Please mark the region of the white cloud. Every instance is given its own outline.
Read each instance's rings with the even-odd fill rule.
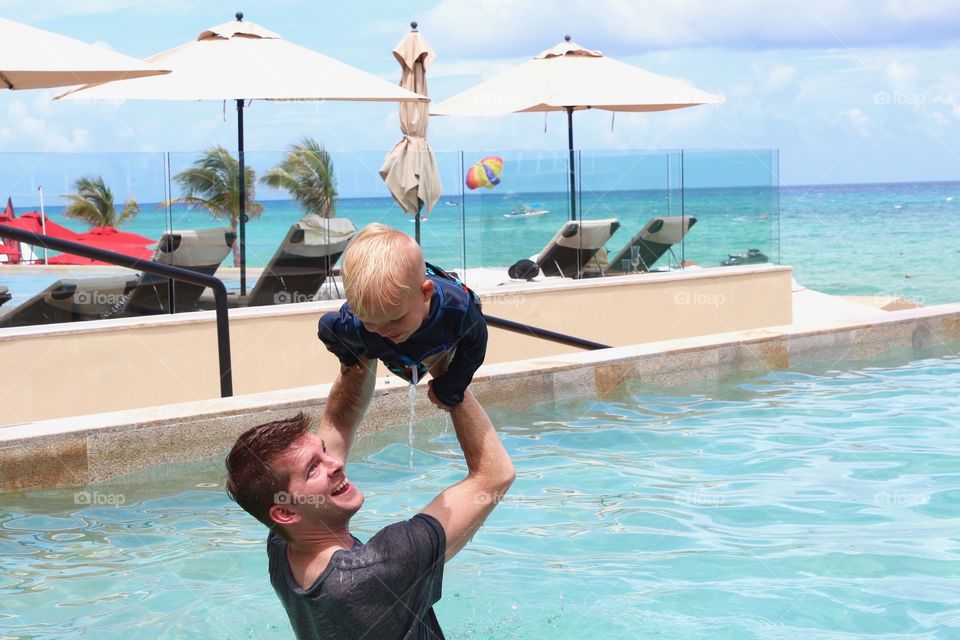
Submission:
[[[790,65],[778,64],[768,71],[758,71],[764,78],[761,90],[767,93],[775,93],[787,89],[792,89],[796,87],[797,67]]]
[[[189,10],[193,3],[183,0],[165,0],[159,3],[145,2],[141,0],[44,0],[40,2],[33,0],[0,0],[0,10],[6,18],[24,22],[46,21],[78,16],[104,15],[130,9],[158,12],[174,15]]]
[[[914,86],[920,75],[920,69],[910,63],[904,63],[899,60],[892,60],[886,65],[884,70],[887,81],[894,87]]]
[[[860,135],[865,137],[870,135],[873,127],[869,117],[860,109],[855,106],[838,114],[840,122],[850,127]]]
[[[588,49],[603,41],[607,54],[637,53],[681,47],[719,46],[750,50],[805,47],[829,47],[840,48],[910,42],[927,47],[960,36],[956,3],[948,0],[913,0],[907,4],[899,0],[807,0],[803,2],[777,3],[766,0],[731,0],[723,3],[710,0],[634,0],[488,0],[482,3],[471,0],[444,0],[425,15],[422,21],[436,49],[463,56],[488,55],[494,51],[501,55],[533,55],[561,40],[566,32]]]
[[[7,106],[7,122],[10,130],[17,132],[7,138],[10,143],[22,141],[26,147],[46,151],[69,152],[87,149],[91,139],[90,131],[85,127],[75,127],[53,123],[45,117],[44,109],[26,105],[22,100],[14,99]]]

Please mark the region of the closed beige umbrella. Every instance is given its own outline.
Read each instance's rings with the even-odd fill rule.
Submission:
[[[380,170],[380,174],[394,198],[405,211],[416,216],[416,241],[420,241],[420,218],[426,218],[441,195],[442,188],[434,154],[426,141],[429,112],[428,103],[401,103],[399,108],[401,129],[404,136],[389,152]],[[424,38],[417,30],[417,22],[412,22],[412,31],[402,39],[393,52],[402,69],[400,86],[424,97],[428,96],[426,73],[428,67],[435,58],[435,53]]]
[[[245,222],[243,120],[244,100],[256,99],[288,101],[311,100],[363,101],[427,101],[422,97],[357,68],[282,39],[279,35],[251,22],[243,22],[243,13],[236,13],[237,19],[205,30],[193,41],[150,57],[148,61],[173,70],[169,76],[136,79],[82,87],[58,97],[79,100],[112,100],[135,99],[158,100],[235,100],[238,114],[238,155],[241,186],[239,233],[241,295],[245,295]]]
[[[571,220],[576,218],[572,115],[575,110],[593,109],[632,112],[662,111],[723,102],[723,98],[697,89],[679,80],[659,75],[605,56],[601,52],[589,50],[573,42],[568,35],[563,42],[539,54],[535,58],[433,106],[430,110],[431,115],[484,116],[520,112],[566,111],[568,116],[569,165],[571,201]]]
[[[0,89],[22,90],[69,86],[94,82],[168,74],[169,70],[155,67],[140,60],[54,33],[0,18]]]

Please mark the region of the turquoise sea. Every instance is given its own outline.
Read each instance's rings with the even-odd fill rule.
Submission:
[[[716,188],[581,192],[579,210],[584,219],[617,218],[623,225],[607,245],[612,252],[620,249],[651,217],[683,214],[699,218],[682,247],[676,247],[676,261],[689,260],[703,266],[715,266],[730,253],[744,253],[751,248],[761,249],[772,261],[793,266],[796,280],[810,288],[834,294],[902,296],[926,305],[960,301],[960,283],[951,275],[960,272],[960,182]],[[429,261],[450,268],[506,266],[540,251],[568,216],[568,194],[562,193],[492,191],[442,197],[421,228],[422,244]],[[291,201],[263,201],[264,213],[247,225],[248,266],[265,266],[291,224],[303,214]],[[388,197],[339,199],[337,216],[349,218],[358,228],[374,220],[414,232],[413,220]],[[176,207],[169,213],[155,205],[144,204],[140,215],[122,228],[156,238],[168,225],[182,229],[214,226],[218,223],[206,214]],[[545,216],[506,219],[503,215],[524,204],[549,210]],[[82,232],[83,226],[63,218],[63,207],[47,207],[50,218]]]

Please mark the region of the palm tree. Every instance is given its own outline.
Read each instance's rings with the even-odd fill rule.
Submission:
[[[216,146],[209,149],[189,168],[175,175],[174,180],[178,182],[184,191],[184,195],[172,201],[185,204],[189,208],[205,210],[217,218],[229,218],[232,231],[236,234],[239,218],[240,192],[238,183],[239,169],[239,162],[223,146]],[[263,206],[255,202],[255,172],[249,165],[245,170],[245,212],[252,219],[262,214]],[[240,266],[239,243],[234,243],[234,266]]]
[[[102,177],[85,176],[76,180],[73,186],[77,193],[64,196],[70,201],[65,212],[66,217],[83,221],[94,227],[106,226],[117,227],[127,220],[131,219],[139,213],[140,208],[134,199],[127,200],[118,216],[114,203],[114,199],[111,189],[106,186]]]
[[[337,192],[336,181],[332,161],[329,153],[311,137],[306,137],[298,144],[290,147],[283,162],[269,170],[261,179],[262,184],[287,191],[308,212],[327,219],[335,215]]]

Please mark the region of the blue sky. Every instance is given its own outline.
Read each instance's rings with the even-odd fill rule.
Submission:
[[[235,11],[290,40],[396,82],[399,70],[390,52],[415,18],[438,55],[429,77],[433,99],[444,99],[533,56],[571,34],[577,43],[657,73],[680,78],[704,90],[725,96],[725,104],[651,114],[576,113],[576,147],[584,149],[779,149],[781,184],[960,180],[960,3],[928,0],[730,1],[686,0],[446,0],[397,2],[290,0],[263,2],[100,0],[0,0],[0,15],[141,58],[194,39],[202,29],[231,20]],[[0,92],[0,150],[26,152],[199,151],[213,144],[236,147],[235,110],[214,102],[129,102],[119,105],[52,102],[55,91]],[[374,162],[400,138],[395,107],[389,104],[254,103],[245,115],[247,150],[279,151],[307,133],[339,153],[361,151]],[[561,153],[567,145],[564,114],[514,114],[495,118],[432,118],[429,139],[436,150],[518,149]]]

